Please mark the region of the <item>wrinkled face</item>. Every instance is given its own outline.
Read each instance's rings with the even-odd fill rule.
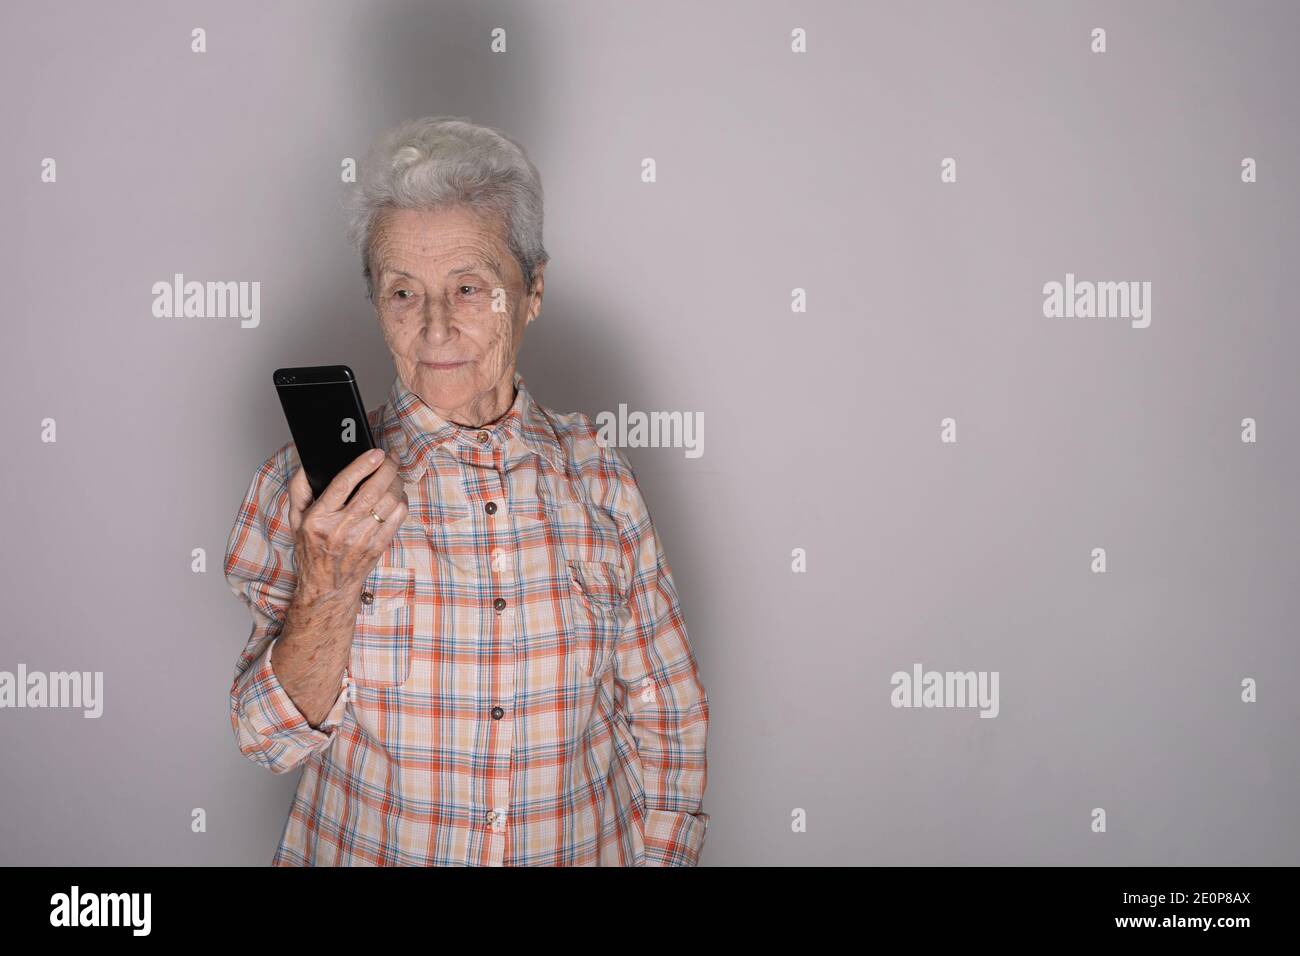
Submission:
[[[460,205],[430,210],[385,210],[372,231],[370,254],[376,311],[382,332],[403,383],[444,419],[469,426],[491,422],[508,410],[513,394],[513,374],[525,327],[539,314],[542,296],[542,269],[538,268],[532,291],[524,289],[520,267],[508,249],[504,221]]]

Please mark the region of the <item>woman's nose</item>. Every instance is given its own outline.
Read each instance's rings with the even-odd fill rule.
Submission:
[[[452,326],[452,311],[448,306],[435,298],[431,296],[427,301],[424,317],[424,336],[432,341],[443,341],[449,336]]]

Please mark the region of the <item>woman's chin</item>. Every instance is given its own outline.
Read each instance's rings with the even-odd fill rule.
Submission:
[[[470,388],[471,380],[465,373],[472,368],[468,364],[454,369],[440,369],[421,364],[417,369],[414,391],[429,405],[446,408],[457,407],[473,397],[474,390]]]

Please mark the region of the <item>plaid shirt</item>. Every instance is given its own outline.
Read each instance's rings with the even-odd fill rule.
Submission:
[[[700,809],[706,782],[707,699],[688,638],[669,564],[630,466],[619,450],[599,444],[591,420],[581,413],[558,414],[535,403],[517,371],[515,403],[502,419],[483,429],[461,427],[439,417],[396,378],[385,405],[368,413],[377,442],[397,458],[410,504],[408,516],[361,592],[350,658],[335,705],[318,730],[310,725],[278,682],[270,658],[297,582],[287,483],[300,463],[290,441],[256,471],[230,533],[224,567],[229,586],[249,607],[255,624],[235,669],[229,712],[239,748],[248,758],[278,774],[303,768],[273,865],[695,865],[710,817]]]

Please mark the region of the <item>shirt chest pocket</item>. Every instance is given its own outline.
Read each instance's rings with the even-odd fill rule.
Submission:
[[[361,687],[394,687],[405,683],[410,673],[412,648],[414,636],[415,592],[415,568],[377,567],[367,579],[362,592],[351,651],[350,672],[355,684]]]
[[[569,602],[571,634],[578,665],[590,677],[600,677],[612,662],[619,636],[631,617],[631,611],[626,599],[626,581],[621,565],[607,562],[570,560],[566,562],[570,585]]]

